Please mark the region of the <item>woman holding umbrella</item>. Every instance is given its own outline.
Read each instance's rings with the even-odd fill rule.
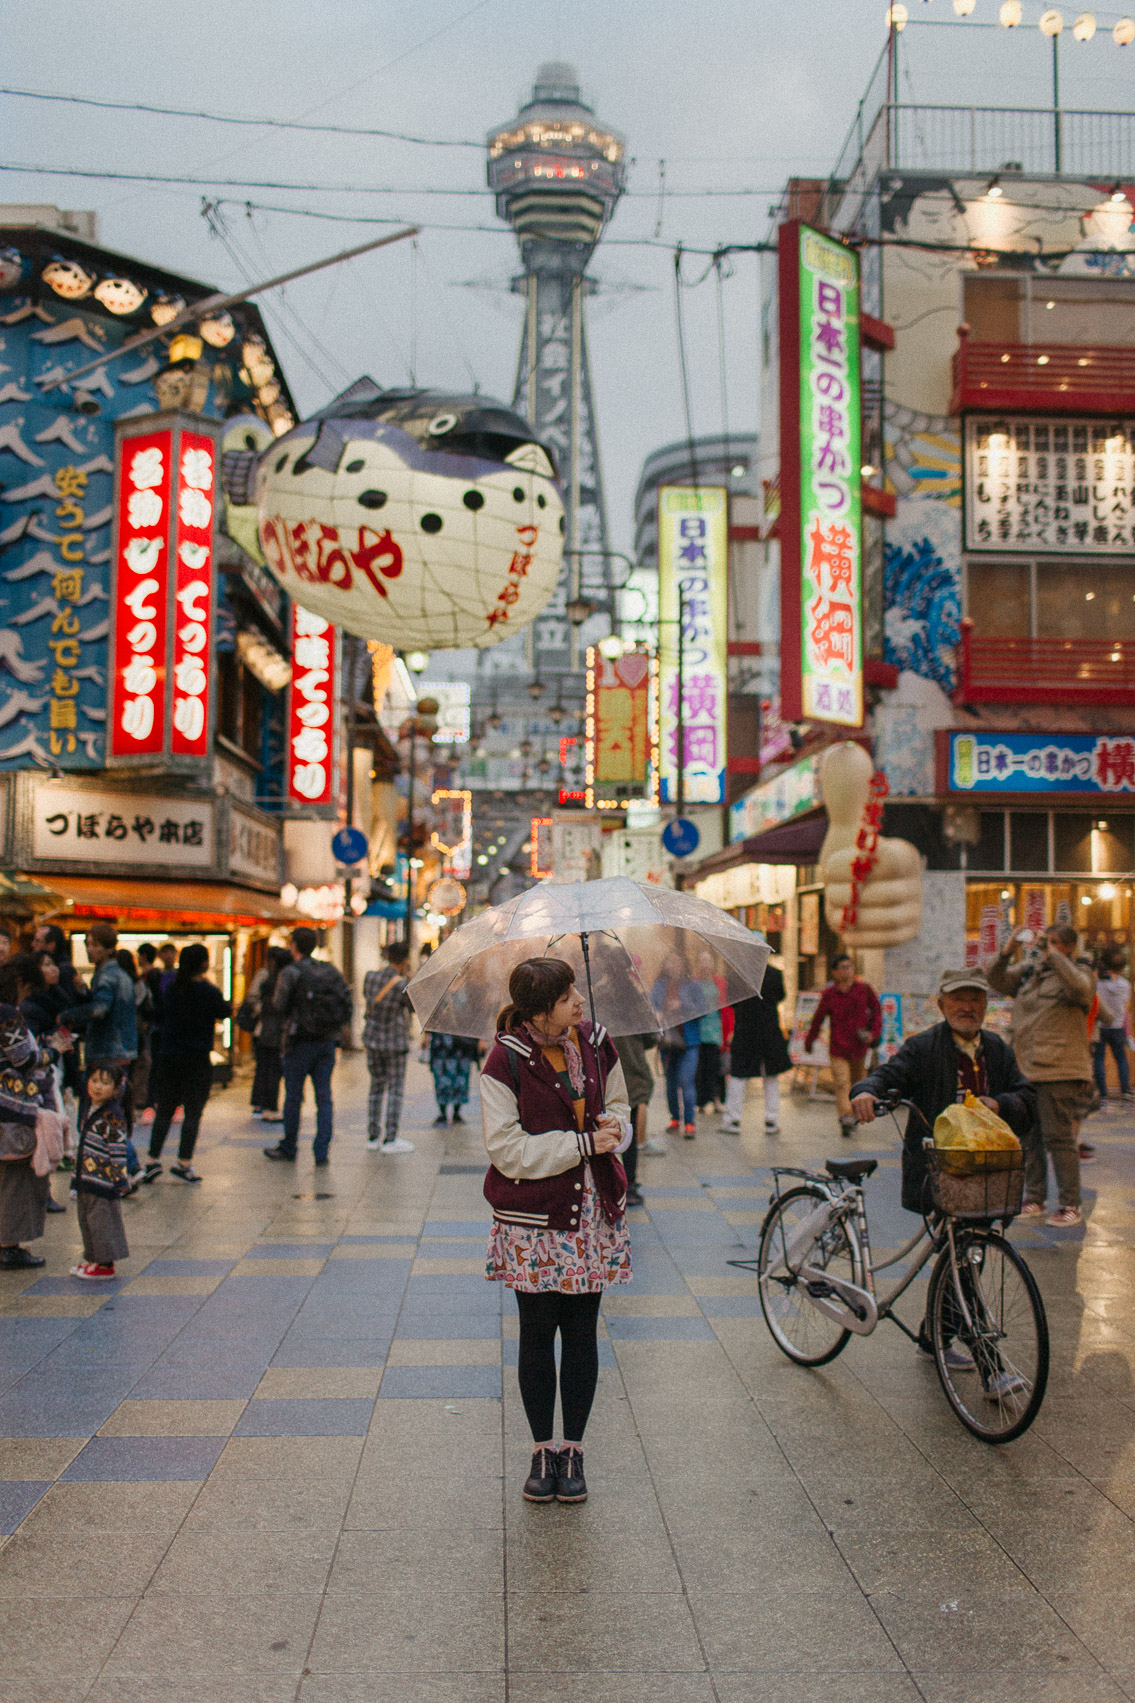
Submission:
[[[603,1026],[581,1020],[583,1007],[571,965],[551,957],[522,961],[509,976],[509,1001],[497,1019],[497,1037],[483,1068],[480,1088],[485,1146],[492,1162],[484,1188],[494,1215],[487,1267],[488,1279],[506,1283],[516,1294],[520,1319],[517,1379],[535,1445],[531,1470],[521,1493],[528,1501],[582,1503],[587,1497],[581,1445],[598,1378],[597,1322],[602,1292],[610,1285],[630,1281],[631,1259],[625,1208],[626,1177],[616,1155],[629,1142],[629,1105],[619,1058]],[[556,1389],[555,1335],[561,1336],[559,1387],[563,1424],[562,1445],[553,1442]]]

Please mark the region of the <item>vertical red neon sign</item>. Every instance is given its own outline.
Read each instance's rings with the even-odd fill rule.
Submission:
[[[171,750],[174,755],[204,757],[208,755],[209,711],[213,613],[213,523],[217,449],[211,436],[183,429],[178,448],[172,666],[173,682]]]
[[[168,622],[171,465],[173,434],[170,428],[121,438],[116,481],[117,542],[115,585],[113,678],[108,749],[111,758],[163,755],[165,743],[166,658]]]
[[[292,603],[291,640],[293,675],[290,689],[286,762],[286,792],[289,802],[300,806],[329,808],[334,804],[334,779],[335,721],[338,699],[335,628],[326,619]]]

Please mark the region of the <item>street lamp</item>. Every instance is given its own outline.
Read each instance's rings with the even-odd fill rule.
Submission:
[[[588,598],[579,593],[567,600],[565,607],[566,614],[571,625],[578,628],[587,622],[596,611],[596,605]]]
[[[545,691],[545,684],[536,676],[529,683],[527,688],[529,696],[535,701],[538,701],[543,695]]]
[[[416,704],[412,713],[403,724],[400,731],[408,736],[407,833],[407,878],[404,940],[407,947],[412,949],[413,912],[415,891],[413,850],[414,842],[414,797],[416,736],[423,735],[431,737],[437,730],[438,701],[432,698],[422,698]],[[420,674],[428,664],[430,658],[424,653],[417,652],[404,659],[413,672]]]

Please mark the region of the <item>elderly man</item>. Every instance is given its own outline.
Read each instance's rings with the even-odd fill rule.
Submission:
[[[1022,1140],[1034,1121],[1036,1092],[1022,1074],[1011,1047],[997,1035],[982,1028],[990,985],[982,969],[946,970],[940,978],[937,1003],[944,1021],[906,1040],[898,1052],[853,1088],[851,1105],[859,1124],[870,1124],[876,1116],[876,1100],[895,1095],[915,1104],[923,1118],[911,1114],[907,1121],[902,1158],[902,1206],[920,1214],[928,1209],[927,1168],[922,1146],[938,1115],[950,1105],[964,1100],[967,1089],[1004,1120]],[[924,1327],[919,1343],[928,1353],[929,1337]]]
[[[1057,1210],[1046,1218],[1049,1226],[1075,1228],[1083,1223],[1080,1200],[1079,1124],[1092,1098],[1092,1068],[1088,1037],[1088,1015],[1095,995],[1096,979],[1090,968],[1074,960],[1079,936],[1069,924],[1048,928],[1040,956],[1009,963],[1023,929],[1016,929],[990,967],[989,980],[994,991],[1014,997],[1012,1039],[1021,1069],[1035,1088],[1037,1100],[1036,1127],[1025,1147],[1025,1201],[1021,1218],[1037,1220],[1046,1216],[1047,1158],[1051,1157],[1059,1195]]]

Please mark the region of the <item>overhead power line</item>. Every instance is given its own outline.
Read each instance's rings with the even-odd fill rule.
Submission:
[[[429,137],[370,127],[361,127],[214,113],[202,110],[163,106],[144,102],[130,102],[11,88],[0,88],[2,96],[117,111],[191,119],[234,126],[344,135],[397,141],[420,146],[484,150],[485,141]]]

